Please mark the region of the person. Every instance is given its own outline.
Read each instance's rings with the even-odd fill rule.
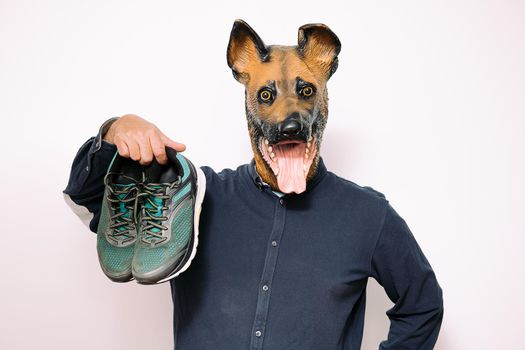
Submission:
[[[394,306],[386,312],[392,324],[387,339],[381,343],[380,349],[432,349],[438,336],[444,312],[442,293],[434,272],[407,225],[380,191],[341,178],[328,171],[321,156],[316,172],[308,181],[306,190],[300,194],[284,194],[274,190],[260,180],[254,160],[235,169],[225,169],[218,173],[208,166],[201,167],[206,176],[206,191],[200,219],[200,241],[196,256],[189,269],[170,282],[174,307],[174,340],[176,349],[209,349],[220,350],[255,349],[360,349],[363,331],[367,281],[370,276],[382,285]],[[186,146],[169,138],[152,123],[135,115],[109,118],[100,128],[97,136],[89,138],[81,147],[74,159],[68,184],[64,192],[65,199],[91,230],[96,232],[102,195],[104,190],[103,177],[115,152],[147,166],[155,158],[161,165],[166,163],[166,145],[182,153]]]

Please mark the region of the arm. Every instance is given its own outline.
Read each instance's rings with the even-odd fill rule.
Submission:
[[[443,307],[442,290],[438,283],[433,270],[420,248],[406,223],[391,206],[388,202],[382,229],[380,233],[372,259],[371,274],[384,288],[388,296],[395,305],[386,313],[391,322],[388,338],[380,344],[380,350],[408,349],[421,350],[433,349],[438,336],[443,316]]]
[[[117,151],[121,156],[130,158],[142,164],[149,164],[154,158],[163,165],[166,161],[165,146],[169,146],[180,152],[185,151],[185,145],[173,141],[167,137],[154,125],[135,115],[127,115],[108,119],[100,128],[97,136],[89,138],[80,148],[73,161],[67,186],[63,191],[64,199],[73,211],[92,232],[96,232],[100,216],[100,212],[104,190],[104,178],[112,159]]]
[[[115,117],[107,120],[100,128],[97,136],[89,138],[79,149],[73,161],[67,186],[62,192],[65,201],[73,211],[92,232],[96,232],[100,215],[100,211],[104,189],[104,184],[103,180],[109,165],[117,149],[115,145],[108,142],[102,139],[111,126],[119,117]]]

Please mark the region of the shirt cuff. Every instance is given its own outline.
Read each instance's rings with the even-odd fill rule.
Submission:
[[[107,143],[107,142],[103,140],[104,135],[106,134],[110,127],[115,121],[119,119],[119,117],[113,117],[107,120],[100,126],[99,131],[93,143],[89,152],[91,154],[95,153],[100,150],[101,146],[102,147],[103,143]]]

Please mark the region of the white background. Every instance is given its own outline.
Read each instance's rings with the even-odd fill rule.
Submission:
[[[234,81],[225,61],[226,45],[234,18],[243,18],[256,29],[267,44],[295,44],[299,25],[317,21],[329,25],[342,41],[339,69],[329,82],[330,114],[321,153],[329,170],[362,185],[369,185],[384,193],[410,227],[432,265],[444,291],[445,317],[436,349],[525,349],[525,260],[523,252],[525,241],[525,151],[525,3],[521,1],[305,1],[171,2],[107,1],[0,1],[0,67],[1,169],[0,338],[0,349],[170,349],[172,345],[172,314],[169,285],[145,286],[111,283],[98,268],[94,236],[73,214],[62,200],[73,158],[81,144],[96,133],[100,124],[108,118],[132,112],[154,122],[173,139],[187,143],[186,155],[199,165],[210,165],[218,170],[248,162],[252,158],[244,113],[242,85]],[[363,349],[376,349],[389,330],[385,311],[392,305],[378,285],[370,281]]]

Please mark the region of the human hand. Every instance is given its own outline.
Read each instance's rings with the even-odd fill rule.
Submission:
[[[116,145],[120,155],[124,157],[133,159],[143,165],[149,165],[154,158],[161,164],[165,164],[167,160],[165,148],[167,146],[172,148],[179,152],[185,151],[186,147],[184,144],[171,140],[153,124],[138,116],[131,114],[127,114],[114,121],[102,139]]]

